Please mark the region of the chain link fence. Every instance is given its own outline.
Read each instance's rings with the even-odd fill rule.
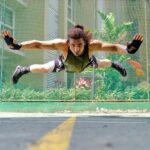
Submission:
[[[51,40],[55,38],[66,38],[67,32],[70,28],[76,24],[80,24],[93,33],[93,37],[103,40],[107,40],[108,42],[126,44],[126,41],[129,41],[136,33],[140,33],[144,35],[144,42],[137,54],[124,56],[108,54],[101,52],[94,55],[99,59],[109,59],[115,62],[121,63],[127,70],[127,76],[123,77],[117,72],[111,68],[102,68],[98,69],[88,68],[82,73],[78,74],[72,74],[64,72],[40,74],[30,73],[22,77],[17,85],[12,85],[11,80],[12,75],[17,65],[28,66],[32,64],[43,64],[58,57],[60,53],[56,51],[47,50],[21,51],[13,51],[8,48],[1,36],[0,43],[0,98],[2,101],[27,100],[31,101],[36,100],[45,101],[53,101],[57,100],[68,101],[134,101],[150,101],[150,44],[150,9],[150,0],[90,0],[12,0],[0,0],[0,28],[1,32],[6,30],[10,32],[15,38],[19,42],[31,40]],[[130,27],[124,30],[118,34],[114,33],[109,37],[110,32],[104,32],[105,28],[104,27],[108,23],[99,15],[99,11],[108,17],[113,23],[113,28],[117,28],[120,25],[131,22]],[[135,69],[135,67],[129,63],[129,59],[141,65],[141,69]],[[114,35],[115,39],[109,39]],[[104,36],[100,36],[101,33]]]

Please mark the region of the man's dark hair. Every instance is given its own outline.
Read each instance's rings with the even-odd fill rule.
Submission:
[[[76,25],[70,29],[67,36],[67,42],[69,42],[69,39],[78,39],[83,38],[83,40],[84,40],[86,44],[88,44],[92,37],[92,34],[88,32],[90,31],[84,31],[84,27],[80,25]]]

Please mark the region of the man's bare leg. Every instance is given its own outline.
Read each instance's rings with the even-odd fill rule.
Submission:
[[[111,67],[116,70],[123,76],[125,77],[127,74],[126,69],[118,63],[112,62],[112,61],[107,59],[103,59],[101,60],[97,59],[97,64],[99,69],[100,68]]]
[[[30,66],[17,66],[15,72],[13,73],[12,80],[13,84],[16,84],[21,77],[26,74],[31,72],[32,73],[44,73],[53,72],[53,71],[55,67],[55,61],[50,61],[50,62],[43,64],[34,64]]]

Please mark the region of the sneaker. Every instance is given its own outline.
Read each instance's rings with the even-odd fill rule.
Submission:
[[[124,78],[127,74],[127,73],[126,69],[121,66],[120,64],[116,63],[112,63],[112,68],[116,69]]]
[[[12,76],[12,82],[13,84],[17,84],[17,83],[19,79],[23,74],[21,71],[22,66],[17,66],[15,71],[14,72]]]

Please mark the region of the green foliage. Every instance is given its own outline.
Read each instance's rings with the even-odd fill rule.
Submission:
[[[130,22],[126,22],[122,24],[117,24],[115,21],[115,17],[113,13],[110,13],[107,15],[100,11],[98,11],[99,18],[100,16],[102,20],[102,29],[101,31],[95,30],[94,29],[93,33],[95,37],[96,38],[100,39],[106,42],[119,42],[125,38],[127,32],[132,29],[132,24],[134,23]]]
[[[102,20],[102,27],[101,31],[97,30],[93,30],[92,32],[95,38],[98,39],[99,39],[106,42],[114,43],[118,43],[124,41],[124,40],[126,36],[128,31],[130,31],[133,27],[133,22],[125,22],[121,24],[116,23],[115,17],[113,13],[109,12],[111,13],[107,14],[107,15],[100,11],[98,11],[98,14],[99,16]],[[113,60],[117,60],[121,62],[122,62],[126,60],[127,60],[128,56],[112,55],[113,54],[109,55],[108,54],[107,58]]]
[[[39,91],[32,89],[28,87],[23,87],[13,86],[9,84],[4,84],[4,86],[0,95],[0,99],[3,100],[10,100],[8,101],[15,100],[45,100],[49,101],[54,100],[75,100],[73,99],[80,100],[90,100],[91,98],[91,90],[86,88],[77,88],[75,89],[57,88],[46,91]],[[119,87],[112,90],[109,90],[108,86],[105,84],[104,84],[100,86],[102,87],[96,90],[96,95],[95,99],[100,100],[115,100],[124,100],[143,99],[148,99],[148,91],[150,89],[142,88],[139,86],[136,87],[132,86],[125,87],[125,85],[123,89],[122,85]]]
[[[104,12],[98,11],[98,14],[102,21],[102,27],[101,31],[95,30],[92,31],[93,34],[96,39],[99,39],[105,42],[114,43],[118,43],[124,40],[126,36],[128,31],[132,29],[132,22],[125,22],[121,24],[116,23],[115,17],[113,13],[106,14],[102,13]],[[104,88],[100,88],[100,90],[104,90],[107,94],[107,91],[112,91],[112,92],[117,89],[124,89],[127,87],[128,83],[126,80],[125,82],[121,79],[121,75],[115,70],[111,68],[104,68],[102,69],[96,69],[95,72],[95,76],[99,76],[100,74],[102,77],[103,83],[102,87]],[[129,56],[112,54],[111,55],[107,55],[107,58],[113,61],[116,61],[122,63],[123,66],[126,67],[126,63],[125,63],[128,57]],[[90,73],[90,70],[89,71]]]

